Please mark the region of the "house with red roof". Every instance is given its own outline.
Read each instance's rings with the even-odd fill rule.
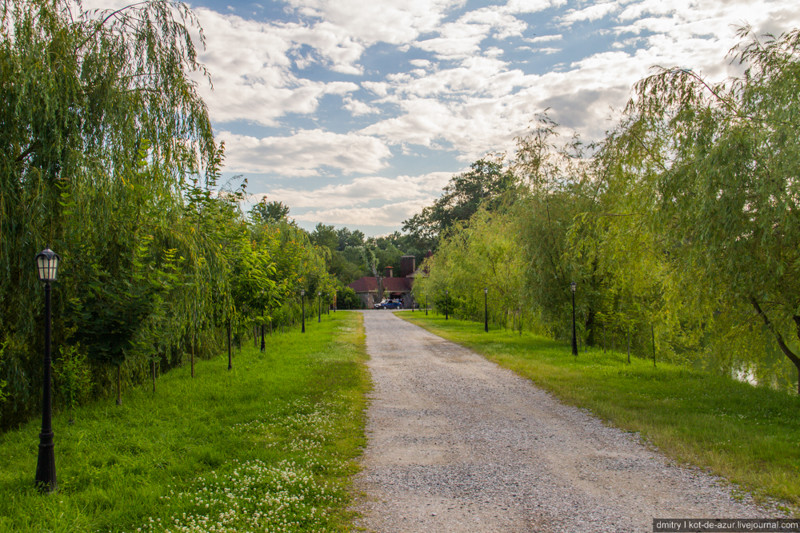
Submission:
[[[404,308],[410,308],[414,302],[411,291],[415,274],[415,255],[402,256],[399,276],[394,276],[394,270],[392,266],[386,267],[384,276],[364,276],[348,285],[358,294],[362,302],[362,307],[371,309],[384,298],[402,300]]]

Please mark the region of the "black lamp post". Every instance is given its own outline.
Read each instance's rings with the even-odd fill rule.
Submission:
[[[318,323],[321,323],[321,299],[322,293],[320,292],[318,292]]]
[[[449,290],[445,290],[445,312],[446,320],[450,319],[449,318],[449,311],[448,307],[449,301]]]
[[[301,332],[305,334],[305,308],[304,304],[305,302],[305,290],[301,290],[300,292],[301,296],[302,318],[302,323]]]
[[[485,302],[484,311],[485,319],[484,324],[484,328],[485,332],[488,332],[488,288],[484,287],[484,304]]]
[[[572,354],[576,357],[578,354],[576,333],[575,314],[575,295],[577,284],[576,282],[571,282],[570,286],[572,295]]]
[[[48,248],[36,256],[37,269],[39,280],[44,282],[45,296],[45,337],[43,367],[42,428],[41,432],[35,481],[42,492],[53,492],[57,487],[54,453],[54,446],[52,426],[51,375],[51,282],[56,280],[58,264],[61,257]]]
[[[427,317],[428,315],[428,306],[427,299],[427,295],[426,293],[425,300],[425,313]]]

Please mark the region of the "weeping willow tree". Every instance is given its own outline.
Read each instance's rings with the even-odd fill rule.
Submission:
[[[121,366],[135,347],[144,318],[153,314],[158,292],[169,292],[169,274],[182,269],[198,284],[207,270],[189,231],[183,234],[174,231],[184,225],[183,198],[189,176],[210,185],[218,170],[221,154],[214,142],[206,108],[198,94],[194,77],[207,74],[197,60],[196,42],[202,44],[202,35],[191,12],[184,5],[162,0],[144,1],[116,11],[82,12],[74,4],[59,0],[3,0],[0,9],[0,273],[0,374],[8,384],[2,411],[5,425],[29,412],[38,385],[40,305],[41,296],[31,261],[37,252],[48,245],[63,257],[55,296],[54,344],[77,343],[96,361]]]
[[[758,364],[756,353],[765,353],[764,343],[771,343],[800,374],[800,185],[800,144],[797,133],[800,122],[800,30],[777,36],[755,36],[743,27],[741,44],[734,50],[733,59],[741,66],[742,74],[719,83],[711,83],[693,71],[681,68],[665,69],[639,83],[627,110],[628,116],[615,142],[641,156],[627,164],[627,171],[639,171],[638,189],[654,200],[644,211],[665,247],[666,280],[675,285],[684,296],[702,304],[708,310],[705,325],[713,334],[734,337],[738,346],[729,344],[729,359]],[[752,339],[759,340],[760,348],[747,343]]]

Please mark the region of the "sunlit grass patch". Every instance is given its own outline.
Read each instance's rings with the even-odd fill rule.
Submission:
[[[186,490],[176,492],[172,488],[169,495],[161,497],[168,507],[183,509],[179,514],[171,516],[164,522],[159,518],[148,522],[141,530],[153,532],[168,530],[179,532],[211,532],[270,531],[278,532],[299,531],[324,531],[331,526],[330,509],[343,507],[347,502],[346,493],[331,487],[312,472],[314,466],[318,466],[313,459],[304,466],[285,459],[272,465],[257,459],[241,463],[233,460],[227,473],[210,472],[199,479]]]
[[[42,496],[33,487],[38,439],[38,420],[0,436],[0,531],[327,531],[349,530],[353,514],[348,510],[350,477],[358,470],[356,459],[364,446],[365,394],[369,387],[361,314],[338,312],[308,326],[305,334],[293,331],[268,337],[265,354],[250,346],[235,355],[233,371],[227,371],[227,357],[197,362],[194,380],[185,367],[160,377],[155,395],[146,387],[126,392],[119,408],[111,401],[92,404],[74,411],[75,424],[68,425],[66,413],[57,413],[54,419],[58,492]]]

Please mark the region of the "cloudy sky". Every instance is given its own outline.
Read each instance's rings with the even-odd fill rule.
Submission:
[[[513,149],[513,137],[524,134],[537,114],[548,108],[553,119],[591,139],[601,138],[630,94],[631,86],[655,65],[689,67],[716,81],[729,74],[728,50],[736,43],[736,28],[747,23],[757,32],[778,34],[800,26],[800,3],[795,0],[615,0],[599,2],[554,0],[265,0],[256,2],[190,1],[204,30],[208,45],[201,58],[211,73],[214,88],[202,87],[218,137],[226,146],[225,176],[244,175],[256,202],[263,195],[291,206],[290,216],[310,230],[318,222],[361,229],[369,236],[391,232],[439,195],[448,179],[488,152]]]

